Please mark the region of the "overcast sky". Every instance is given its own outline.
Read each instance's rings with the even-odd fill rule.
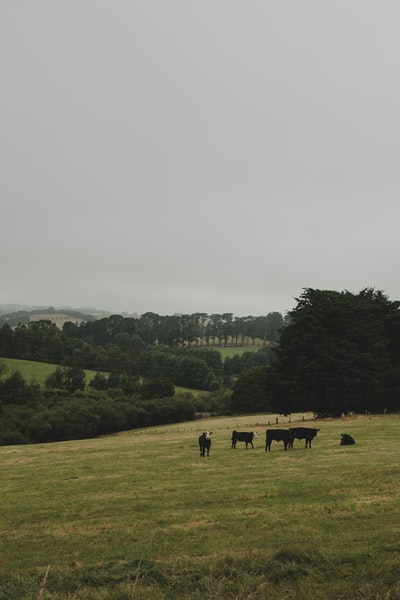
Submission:
[[[0,304],[13,302],[49,306],[94,307],[114,312],[211,313],[231,312],[238,316],[287,312],[306,287],[358,292],[367,286],[382,290],[393,300],[400,300],[399,254],[400,192],[400,3],[396,0],[0,0],[0,217]]]

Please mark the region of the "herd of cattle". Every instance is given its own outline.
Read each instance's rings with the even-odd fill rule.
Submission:
[[[295,427],[287,429],[270,429],[266,430],[266,440],[265,451],[270,451],[272,441],[283,442],[284,450],[287,451],[288,447],[293,448],[294,439],[305,440],[305,448],[311,448],[311,442],[320,430],[316,428],[300,427]],[[244,442],[247,450],[249,444],[254,449],[253,440],[258,436],[257,432],[241,432],[234,430],[232,434],[231,443],[231,448],[235,450],[237,442]],[[211,445],[211,436],[212,432],[204,432],[199,436],[200,457],[209,456]],[[348,434],[341,434],[341,445],[351,445],[355,443],[354,438]]]

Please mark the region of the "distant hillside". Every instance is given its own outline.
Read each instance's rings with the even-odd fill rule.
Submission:
[[[77,323],[92,321],[98,318],[108,317],[112,314],[104,311],[86,312],[66,307],[35,307],[15,304],[13,305],[0,305],[0,326],[7,323],[11,326],[16,326],[20,324],[28,324],[29,322],[41,320],[49,320],[61,327],[65,321],[69,321]]]
[[[36,307],[28,305],[16,304],[0,304],[0,315],[11,314],[11,313],[22,312],[28,312],[34,309],[34,308],[39,309],[46,308],[44,307]]]
[[[55,307],[49,307],[49,305],[29,305],[13,303],[11,304],[0,304],[0,315],[9,315],[15,313],[25,312],[29,313],[38,312],[47,312],[68,313],[90,315],[98,318],[110,316],[112,313],[108,311],[91,307],[81,307],[75,308],[63,305]]]
[[[59,313],[58,312],[52,313],[44,313],[41,312],[37,313],[29,313],[29,322],[50,321],[54,324],[61,329],[66,322],[71,322],[77,325],[84,322],[96,319],[91,315],[84,315],[78,316],[75,314],[65,312]]]
[[[76,323],[86,322],[109,317],[116,314],[126,317],[140,318],[140,314],[136,312],[131,313],[123,312],[113,312],[106,310],[89,307],[72,308],[67,306],[52,307],[17,304],[0,304],[0,327],[6,323],[14,327],[20,324],[28,324],[29,322],[43,320],[50,320],[61,328],[63,323],[68,321]]]

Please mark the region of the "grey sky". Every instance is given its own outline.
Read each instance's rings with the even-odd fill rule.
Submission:
[[[400,299],[400,280],[397,273],[400,176],[400,3],[396,0],[203,0],[195,2],[188,0],[4,0],[0,2],[0,150],[1,170],[0,303],[93,306],[117,312],[232,312],[237,316],[290,310],[304,287],[354,291],[369,286],[384,290],[392,301]]]

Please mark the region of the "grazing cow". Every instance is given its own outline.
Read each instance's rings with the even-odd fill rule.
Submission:
[[[354,438],[350,435],[345,433],[346,434],[341,434],[341,440],[340,445],[351,445],[355,444],[355,442]]]
[[[278,442],[283,441],[284,443],[284,448],[286,452],[289,444],[289,448],[293,442],[294,437],[292,432],[287,429],[278,429],[270,430],[266,430],[266,446],[265,450],[271,450],[271,443],[273,440]]]
[[[232,434],[232,443],[231,447],[232,449],[236,448],[236,445],[237,441],[245,442],[246,446],[246,450],[247,448],[249,443],[254,450],[253,439],[257,437],[257,433],[255,432],[239,432],[234,430]]]
[[[290,430],[293,434],[294,438],[300,439],[305,439],[305,448],[311,448],[311,442],[316,435],[319,430],[315,428],[299,427],[294,428],[290,428]]]
[[[199,439],[200,455],[202,457],[209,456],[211,444],[211,437],[212,432],[204,432],[200,435]]]

